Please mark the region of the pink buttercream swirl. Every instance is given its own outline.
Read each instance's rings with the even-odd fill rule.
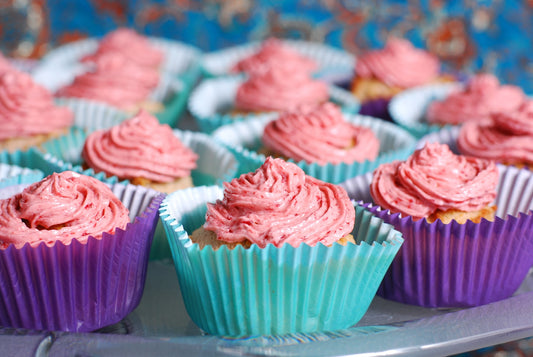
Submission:
[[[258,111],[277,111],[292,110],[297,108],[302,105],[309,105],[316,104],[327,101],[329,97],[327,84],[323,82],[313,80],[306,71],[292,69],[280,66],[270,68],[270,70],[263,73],[257,73],[253,75],[245,82],[240,85],[236,94],[236,107],[243,110]]]
[[[282,66],[292,68],[296,70],[305,71],[310,73],[316,70],[318,66],[314,61],[300,54],[285,44],[280,40],[274,38],[270,38],[264,42],[258,51],[251,55],[242,59],[235,64],[231,71],[234,72],[245,72],[249,74],[263,73],[269,70],[273,67]]]
[[[94,178],[69,171],[55,173],[38,182],[31,185],[22,192],[6,199],[0,200],[0,249],[4,249],[11,245],[20,248],[27,243],[34,247],[43,242],[49,246],[53,245],[57,240],[69,245],[74,238],[84,243],[90,235],[100,240],[103,232],[114,233],[116,227],[124,229],[129,221],[129,211],[105,184]]]
[[[164,56],[163,52],[153,46],[145,36],[139,34],[132,29],[124,28],[120,28],[109,33],[100,41],[96,52],[83,58],[82,62],[92,62],[96,60],[101,56],[111,53],[118,53],[138,65],[153,68],[158,68],[162,63]]]
[[[501,85],[496,77],[490,74],[479,74],[472,78],[464,89],[452,93],[442,101],[436,101],[430,104],[427,110],[426,117],[428,122],[442,125],[449,124],[455,125],[470,121],[480,121],[489,119],[491,114],[495,112],[511,111],[515,110],[523,103],[526,98],[524,93],[519,87],[510,85]]]
[[[329,245],[352,232],[355,220],[355,210],[346,192],[339,186],[324,182],[307,175],[295,164],[269,157],[261,167],[254,172],[242,175],[238,178],[224,184],[224,199],[208,205],[204,229],[214,231],[219,239],[228,242],[239,242],[247,240],[263,248],[270,244],[279,247],[286,243],[296,247],[303,243],[313,246],[319,243]]]
[[[375,78],[389,85],[404,88],[408,88],[428,83],[437,78],[439,74],[440,66],[438,58],[429,52],[415,48],[408,40],[396,38],[391,38],[387,42],[384,48],[379,50],[370,51],[358,58],[356,65],[356,75],[365,78]]]
[[[511,164],[520,164],[533,165],[533,147],[531,143],[533,142],[533,100],[528,100],[522,104],[519,108],[513,111],[509,111],[493,113],[490,120],[479,122],[467,122],[462,125],[457,141],[458,148],[464,154]]]
[[[329,102],[315,106],[304,107],[297,110],[283,113],[275,120],[268,123],[264,130],[262,140],[266,147],[282,155],[297,161],[303,160],[309,163],[317,163],[322,166],[327,163],[338,164],[343,162],[349,164],[366,160],[373,160],[377,157],[379,150],[379,141],[371,129],[361,126],[355,125],[345,121],[341,111],[335,104]]]
[[[20,137],[41,134],[46,134],[51,132],[69,127],[73,122],[74,115],[68,108],[55,105],[53,96],[47,89],[34,82],[30,75],[16,70],[10,70],[0,76],[0,140],[8,139],[14,137]]]
[[[83,158],[87,164],[97,172],[103,172],[124,179],[145,178],[155,182],[169,182],[181,177],[189,176],[192,169],[196,168],[197,155],[190,149],[183,145],[168,125],[159,123],[157,119],[142,109],[137,115],[107,130],[96,131],[87,137],[82,153]]]
[[[457,155],[453,154],[447,145],[438,143],[427,143],[424,148],[418,150],[404,162],[398,161],[381,165],[374,171],[370,191],[374,202],[384,208],[410,216],[416,219],[429,216],[437,210],[455,209],[465,211],[474,211],[485,207],[495,199],[498,180],[498,171],[493,161],[466,156]]]
[[[7,58],[5,58],[0,52],[0,75],[8,71],[15,70],[15,69]]]
[[[140,66],[130,61],[122,55],[117,53],[108,53],[98,57],[94,63],[94,67],[88,71],[76,77],[71,84],[59,90],[57,96],[74,97],[104,102],[122,109],[129,110],[136,107],[140,103],[148,98],[151,93],[157,86],[159,82],[159,72],[151,68]]]

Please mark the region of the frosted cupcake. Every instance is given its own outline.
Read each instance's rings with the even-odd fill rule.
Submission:
[[[355,209],[344,191],[337,186],[319,181],[306,175],[295,165],[282,160],[269,158],[260,169],[224,184],[224,192],[218,187],[201,187],[180,191],[166,197],[160,212],[174,256],[185,305],[192,320],[205,331],[212,334],[230,336],[267,335],[302,332],[327,331],[346,328],[358,322],[369,306],[381,278],[402,243],[401,237],[391,227],[371,218],[360,206]],[[355,241],[340,245],[339,239],[354,236]],[[200,296],[211,296],[209,300],[201,300]]]
[[[371,171],[382,163],[405,158],[414,150],[417,141],[410,134],[394,125],[375,118],[343,113],[331,103],[301,109],[297,111],[283,113],[276,117],[263,116],[221,127],[213,133],[213,137],[231,149],[239,162],[239,174],[255,170],[263,163],[268,155],[278,156],[293,161],[309,175],[328,182],[338,183],[360,174]]]
[[[467,122],[462,125],[457,138],[457,146],[460,152],[464,154],[482,158],[494,160],[500,163],[520,167],[533,167],[533,148],[531,145],[533,138],[533,101],[527,100],[518,109],[492,113],[489,120],[483,121],[475,121]]]
[[[533,235],[530,229],[533,203],[529,195],[523,195],[533,184],[531,172],[510,167],[496,166],[492,161],[453,154],[446,144],[428,143],[404,162],[395,162],[381,166],[371,174],[357,177],[341,184],[347,191],[352,199],[365,201],[369,210],[403,233],[405,241],[402,249],[388,271],[378,294],[388,299],[428,307],[462,307],[482,305],[510,297],[518,288],[531,266],[533,258],[530,247],[533,243]]]
[[[57,106],[54,102],[52,94],[43,87],[34,82],[28,74],[14,70],[12,70],[0,75],[0,150],[6,150],[10,151],[23,150],[40,145],[44,142],[65,133],[73,123],[73,114],[68,108]]]
[[[1,326],[18,327],[38,330],[91,331],[119,321],[135,308],[140,301],[144,284],[148,254],[157,218],[157,211],[163,195],[139,187],[119,185],[110,188],[96,179],[66,171],[61,173],[56,173],[28,186],[21,192],[0,201],[0,263],[3,267],[0,271],[0,322]],[[119,197],[128,197],[127,206],[120,201]]]
[[[362,102],[361,114],[366,114],[385,119],[390,119],[387,110],[388,101],[393,97],[406,89],[438,81],[440,74],[440,63],[437,57],[427,51],[415,48],[409,41],[397,38],[390,38],[383,49],[368,51],[358,58],[355,69],[355,77],[352,83],[352,93]]]

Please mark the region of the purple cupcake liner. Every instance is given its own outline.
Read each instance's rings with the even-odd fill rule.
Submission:
[[[156,191],[130,185],[117,185],[112,186],[112,190],[130,210],[130,218],[134,218],[133,223],[129,223],[125,230],[119,229],[112,235],[105,233],[101,239],[90,237],[85,244],[75,240],[69,245],[58,242],[49,248],[43,243],[34,248],[27,244],[18,250],[12,246],[0,251],[0,325],[5,326],[41,330],[57,330],[75,332],[88,332],[118,322],[131,312],[138,304],[142,296],[146,274],[149,251],[158,217],[158,208],[164,196]]]
[[[508,298],[517,290],[533,263],[533,174],[527,170],[520,170],[514,167],[498,166],[500,173],[498,195],[494,203],[498,207],[495,221],[491,222],[484,219],[478,224],[469,221],[465,224],[460,224],[455,221],[445,225],[439,220],[430,224],[424,219],[413,221],[412,217],[403,217],[371,204],[372,200],[369,193],[372,174],[357,177],[341,184],[345,188],[352,199],[364,201],[367,208],[378,217],[392,225],[403,234],[405,242],[390,267],[378,291],[378,295],[399,302],[427,307],[465,307],[482,305]]]
[[[388,107],[391,98],[379,98],[372,100],[366,101],[361,103],[359,114],[364,115],[375,117],[389,122],[394,122],[389,112]]]

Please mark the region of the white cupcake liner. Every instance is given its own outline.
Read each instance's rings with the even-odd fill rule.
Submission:
[[[354,75],[356,60],[354,55],[337,48],[319,43],[299,40],[283,40],[283,43],[300,54],[314,61],[319,65],[314,77],[324,80],[330,83],[340,83],[348,81],[352,79]],[[213,77],[233,74],[229,71],[240,60],[251,55],[259,50],[261,42],[254,42],[245,45],[237,46],[214,52],[204,54],[201,58],[201,65],[204,75],[208,77]]]
[[[4,180],[12,177],[30,175],[34,175],[44,177],[44,173],[37,169],[31,169],[26,167],[22,167],[17,165],[13,165],[0,162],[0,180]]]
[[[496,198],[493,204],[497,205],[496,218],[493,222],[483,219],[478,224],[468,220],[465,224],[460,224],[455,221],[445,225],[439,220],[429,224],[425,219],[414,221],[412,217],[393,214],[378,206],[373,206],[369,188],[372,181],[372,173],[357,177],[340,184],[348,193],[352,199],[369,203],[369,210],[404,234],[405,243],[386,275],[378,294],[386,298],[405,303],[429,307],[461,307],[482,305],[510,297],[517,290],[533,263],[533,180],[533,173],[528,170],[520,170],[514,167],[498,165],[499,179]]]
[[[242,115],[227,114],[227,111],[233,109],[238,88],[245,80],[245,76],[237,75],[204,80],[192,92],[188,102],[188,109],[195,119],[201,131],[206,133],[210,133],[214,130],[223,125],[229,124],[240,121],[244,121],[258,115],[253,113]],[[330,84],[329,89],[330,100],[340,106],[343,111],[350,113],[357,113],[361,104],[350,92]]]
[[[417,141],[411,134],[391,123],[371,117],[344,113],[345,120],[351,123],[371,128],[380,142],[380,150],[377,158],[372,161],[366,160],[360,163],[344,164],[346,163],[320,165],[303,161],[295,162],[299,167],[303,169],[306,174],[331,183],[338,183],[373,170],[383,163],[406,159],[414,150]],[[262,147],[261,139],[265,125],[275,118],[265,115],[256,117],[248,120],[223,126],[216,130],[212,135],[214,139],[227,146],[235,155],[239,163],[238,175],[254,171],[263,164],[266,157],[256,151]]]
[[[389,103],[388,109],[393,121],[408,131],[416,137],[419,138],[431,132],[437,131],[441,129],[441,125],[427,123],[425,114],[430,103],[436,100],[442,100],[455,90],[462,88],[462,85],[457,83],[442,83],[416,87],[404,91],[393,97]]]
[[[0,152],[0,164],[8,166],[21,168],[22,172],[21,171],[22,176],[32,176],[36,177],[49,175],[54,172],[53,168],[43,157],[42,152],[33,147],[25,151],[16,150],[12,152],[6,150]],[[14,168],[12,169],[17,171],[19,170]]]
[[[269,244],[264,250],[255,245],[248,249],[240,247],[230,250],[225,246],[215,251],[211,247],[201,248],[189,240],[189,234],[205,222],[206,203],[222,198],[222,189],[214,186],[208,187],[204,186],[180,191],[167,196],[160,208],[160,217],[164,225],[171,248],[185,306],[192,320],[207,333],[234,337],[327,331],[347,328],[357,323],[367,310],[384,273],[403,242],[400,234],[377,219],[360,207],[356,207],[356,226],[353,233],[358,244],[349,244],[344,247],[335,243],[330,248],[318,243],[314,248],[302,243],[297,249],[287,244],[279,248]]]

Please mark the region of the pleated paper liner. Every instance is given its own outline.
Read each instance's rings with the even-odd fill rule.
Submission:
[[[430,133],[440,130],[443,126],[428,123],[425,114],[430,103],[436,100],[443,100],[453,91],[461,88],[461,85],[456,83],[442,83],[416,87],[404,91],[393,97],[390,102],[388,108],[392,120],[418,138]]]
[[[379,99],[368,100],[361,103],[361,107],[359,112],[361,115],[365,115],[375,117],[389,122],[393,122],[389,112],[388,107],[390,102],[390,98],[377,98]]]
[[[314,75],[316,78],[328,81],[330,83],[339,83],[353,78],[356,60],[354,55],[343,50],[319,43],[299,40],[283,40],[284,44],[304,56],[314,61],[318,64],[318,68]],[[261,45],[260,41],[233,47],[222,50],[204,54],[201,58],[201,66],[203,75],[208,78],[222,76],[231,74],[231,70],[237,62],[257,52]]]
[[[405,159],[413,152],[416,144],[415,138],[407,132],[393,124],[371,117],[344,113],[345,120],[351,123],[371,128],[376,135],[380,143],[380,150],[377,158],[373,161],[366,160],[361,163],[355,162],[351,164],[344,163],[320,165],[303,161],[295,163],[308,174],[321,180],[333,183],[338,183],[373,170],[383,163]],[[266,124],[273,119],[271,116],[263,115],[245,121],[223,126],[216,130],[212,135],[216,140],[224,144],[233,152],[239,163],[238,175],[254,171],[264,163],[265,156],[257,152],[262,146],[261,138]]]
[[[31,169],[26,167],[22,167],[17,165],[13,165],[0,162],[0,181],[4,182],[6,180],[14,178],[15,182],[19,180],[20,177],[31,176],[38,178],[38,180],[44,178],[44,173],[37,169]]]
[[[236,122],[245,121],[258,115],[256,114],[230,114],[229,111],[234,108],[235,98],[239,85],[243,82],[245,77],[236,75],[238,76],[228,76],[204,80],[192,92],[188,102],[188,108],[202,132],[210,133],[222,125],[230,124]],[[340,106],[342,110],[348,113],[357,113],[361,104],[357,100],[350,92],[330,84],[329,88],[330,100]],[[273,111],[270,115],[275,115]]]
[[[94,38],[88,38],[63,45],[51,50],[43,57],[38,66],[34,69],[33,74],[37,81],[42,84],[51,86],[53,83],[57,83],[58,79],[54,78],[54,74],[62,75],[57,70],[75,67],[80,67],[80,59],[85,56],[95,52],[98,46],[98,39]],[[149,37],[149,41],[156,47],[164,52],[164,61],[162,65],[162,71],[172,75],[178,75],[185,80],[191,85],[197,80],[200,74],[200,67],[198,62],[201,55],[201,51],[193,46],[182,43],[177,41],[153,37]],[[59,84],[63,85],[67,83],[72,79],[66,78]],[[49,88],[55,91],[60,87],[54,86]]]
[[[53,167],[43,157],[42,153],[35,148],[30,148],[24,151],[18,150],[12,152],[4,151],[0,151],[0,164],[19,167],[25,170],[29,169],[29,170],[42,172],[44,176],[48,175],[54,172]]]
[[[410,217],[403,217],[373,205],[369,190],[372,179],[371,173],[349,180],[341,184],[352,199],[367,202],[370,211],[402,232],[405,242],[386,275],[378,293],[382,297],[400,302],[428,307],[465,307],[482,305],[508,298],[517,290],[533,263],[533,223],[531,210],[533,206],[533,177],[531,171],[498,165],[500,176],[495,203],[497,207],[496,218],[493,223],[484,219],[478,224],[469,221],[465,224],[459,224],[455,221],[445,225],[439,220],[430,224],[424,219],[415,221]]]
[[[17,166],[12,166],[12,168],[8,169],[7,174],[5,171],[5,166],[9,166],[11,165],[0,164],[0,200],[8,198],[19,192],[30,184],[37,182],[44,178],[44,174],[38,170],[33,170],[25,168],[21,168]],[[17,175],[13,173],[18,172]]]
[[[90,237],[84,245],[76,240],[67,245],[59,242],[49,248],[43,243],[34,248],[27,244],[18,250],[12,246],[0,251],[0,325],[5,326],[41,330],[57,330],[75,332],[88,332],[118,322],[131,312],[138,304],[141,298],[145,281],[149,250],[158,216],[158,209],[163,195],[155,191],[136,186],[112,185],[113,191],[129,209],[132,222],[128,224],[125,230],[119,229],[112,235],[105,233],[101,239]]]
[[[215,251],[210,246],[200,250],[198,245],[191,242],[187,235],[204,223],[207,203],[222,198],[222,189],[217,186],[205,186],[179,191],[167,196],[159,211],[169,240],[185,306],[193,322],[209,334],[236,337],[259,335],[276,335],[299,332],[331,331],[346,328],[357,323],[366,311],[387,268],[403,242],[399,233],[360,207],[356,208],[356,225],[353,233],[358,244],[324,246],[320,244],[314,247],[303,244],[297,249],[287,244],[280,248],[270,245],[263,249],[255,245],[248,249],[240,247],[230,250],[225,246]]]

